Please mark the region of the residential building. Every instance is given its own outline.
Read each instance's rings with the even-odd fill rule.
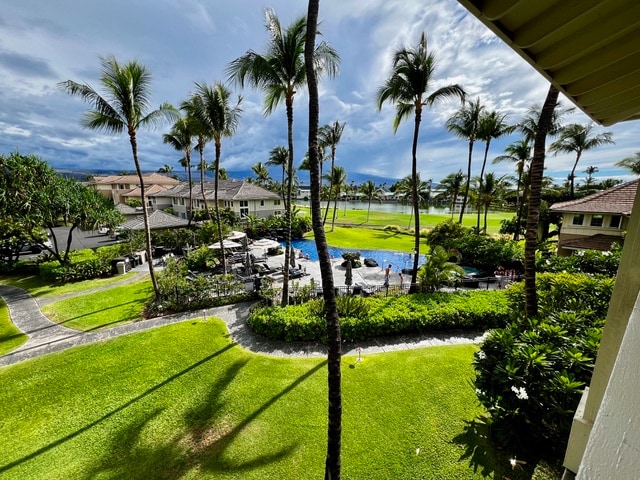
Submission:
[[[280,196],[248,181],[231,180],[219,180],[218,197],[218,208],[228,208],[241,218],[251,215],[257,218],[266,218],[273,215],[284,215],[284,205]],[[168,205],[181,218],[188,219],[189,203],[189,183],[182,183],[171,188],[148,194],[149,200],[153,206],[160,205]],[[204,188],[206,203],[202,196],[200,184],[196,183],[192,187],[192,194],[193,210],[208,208],[214,208],[214,182],[204,182]]]
[[[605,251],[610,250],[613,243],[624,244],[624,233],[627,229],[639,180],[635,180],[579,199],[553,204],[549,211],[562,213],[562,223],[558,243],[558,255],[569,255],[578,250],[591,249]]]
[[[115,205],[122,203],[126,203],[126,199],[133,198],[141,199],[140,190],[140,181],[138,175],[111,175],[107,176],[94,176],[88,185],[94,188],[101,194],[107,198],[112,200]],[[146,193],[155,192],[180,184],[179,180],[157,173],[142,174],[145,185]]]

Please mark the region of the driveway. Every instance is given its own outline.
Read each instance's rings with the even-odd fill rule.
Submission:
[[[97,231],[84,231],[77,228],[73,230],[71,250],[92,249],[103,246],[119,243],[108,235],[101,234]],[[67,238],[70,227],[57,227],[53,229],[58,243],[59,250],[65,250],[66,246]]]

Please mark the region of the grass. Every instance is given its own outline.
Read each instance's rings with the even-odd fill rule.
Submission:
[[[413,229],[414,224],[411,214],[392,212],[384,212],[371,210],[369,217],[369,221],[367,221],[367,211],[354,209],[345,211],[344,209],[338,211],[336,215],[336,226],[347,226],[379,229],[390,225],[394,225],[404,229]],[[506,219],[513,219],[514,212],[496,212],[488,214],[487,221],[487,232],[490,234],[498,234],[501,226],[501,220]],[[420,216],[421,229],[430,229],[442,222],[452,219],[451,215],[439,214],[430,214],[422,213]],[[475,212],[465,213],[463,220],[463,225],[467,227],[474,227],[477,223],[477,215]],[[301,211],[305,211],[309,216],[309,211],[308,207],[302,206],[296,206]],[[327,231],[331,226],[331,215],[333,210],[331,210],[326,226],[328,226]],[[453,219],[457,222],[459,215],[454,215]],[[481,228],[483,225],[483,218],[481,215]]]
[[[58,301],[42,307],[42,312],[51,320],[67,327],[85,331],[89,331],[103,328],[112,327],[142,318],[142,311],[147,302],[153,297],[153,289],[149,279],[121,286],[116,286],[105,291],[99,291]]]
[[[360,228],[336,227],[333,232],[326,231],[327,244],[341,248],[357,249],[359,248],[401,251],[412,252],[414,239],[411,235],[403,233],[390,232],[379,230]],[[313,238],[313,233],[311,232],[304,238]]]
[[[185,322],[45,356],[0,369],[0,442],[3,452],[0,462],[1,479],[170,479],[293,479],[322,477],[326,440],[326,362],[322,359],[283,359],[253,354],[231,343],[222,321],[210,319]],[[507,461],[488,445],[481,431],[467,423],[482,412],[470,383],[472,375],[471,359],[476,347],[469,345],[408,350],[378,355],[365,355],[361,364],[351,357],[343,358],[343,479],[437,478],[442,480],[517,477],[511,472]]]
[[[0,279],[0,284],[10,285],[25,289],[33,296],[37,298],[41,298],[54,297],[71,293],[75,293],[113,284],[127,279],[135,275],[135,271],[123,275],[106,278],[95,279],[76,282],[59,285],[52,284],[36,275],[24,276],[5,276]]]
[[[10,318],[8,308],[4,301],[0,298],[0,356],[4,355],[17,348],[27,341],[28,337],[13,325]]]

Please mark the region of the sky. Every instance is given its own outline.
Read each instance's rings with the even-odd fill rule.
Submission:
[[[127,135],[109,135],[81,128],[80,119],[89,106],[59,89],[56,84],[69,79],[88,84],[99,91],[100,57],[113,55],[122,63],[137,59],[152,73],[151,93],[154,109],[165,101],[177,106],[194,91],[194,83],[227,82],[226,65],[250,50],[263,53],[267,47],[264,8],[273,8],[284,27],[306,13],[306,2],[289,0],[214,0],[55,0],[25,0],[2,3],[0,22],[0,154],[36,154],[55,168],[135,170]],[[487,109],[507,114],[507,122],[517,123],[531,106],[543,103],[549,83],[454,0],[321,0],[320,5],[320,39],[332,44],[341,57],[339,74],[334,78],[323,77],[320,82],[320,124],[347,122],[336,155],[336,163],[350,172],[396,179],[411,174],[412,117],[393,132],[394,105],[386,104],[378,111],[376,93],[390,73],[392,55],[397,48],[416,46],[422,32],[426,32],[429,50],[435,54],[434,88],[457,83],[472,101],[478,98]],[[270,116],[264,116],[263,92],[229,83],[230,90],[243,97],[241,121],[234,137],[223,139],[221,165],[229,171],[248,170],[254,163],[268,161],[270,149],[287,143],[285,105],[278,106]],[[423,114],[417,158],[421,178],[437,182],[460,169],[466,171],[468,144],[447,131],[443,124],[460,106],[459,100],[448,100],[433,106]],[[623,122],[608,128],[596,126],[595,133],[611,132],[616,143],[585,152],[576,171],[576,183],[584,181],[587,166],[598,166],[595,179],[614,178],[627,181],[634,177],[613,165],[640,150],[637,122]],[[166,124],[154,130],[138,131],[139,154],[142,170],[155,171],[167,163],[179,171],[181,154],[161,141],[172,125]],[[294,162],[299,165],[307,149],[308,96],[302,88],[296,93],[294,107]],[[571,153],[547,156],[546,174],[559,184],[565,181],[576,157]],[[504,153],[504,146],[521,139],[517,133],[492,142],[488,161]],[[471,175],[479,174],[484,146],[476,144]],[[512,164],[489,164],[487,170],[500,175],[512,173]],[[592,120],[578,110],[565,121],[586,124]],[[205,150],[206,160],[213,161],[213,146]],[[562,106],[573,106],[561,95]],[[271,174],[279,179],[277,168]]]

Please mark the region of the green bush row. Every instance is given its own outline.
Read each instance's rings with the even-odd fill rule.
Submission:
[[[453,329],[479,330],[505,325],[508,320],[508,309],[505,291],[470,291],[450,293],[421,294],[401,296],[363,298],[357,297],[338,297],[342,341],[357,341],[383,336]],[[326,335],[322,300],[314,300],[301,305],[282,307],[276,306],[255,308],[248,318],[248,324],[253,331],[272,339],[291,341],[324,341]]]
[[[129,246],[124,244],[119,244],[101,247],[95,251],[88,249],[79,250],[71,252],[69,256],[70,265],[66,266],[62,265],[56,260],[40,262],[39,266],[39,272],[41,277],[45,280],[55,283],[64,283],[91,279],[112,276],[111,261],[115,258],[129,252]]]

